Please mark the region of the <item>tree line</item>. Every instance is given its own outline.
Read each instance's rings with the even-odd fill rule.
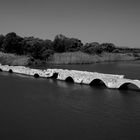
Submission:
[[[133,50],[118,48],[112,43],[104,43],[100,44],[97,42],[95,42],[83,44],[81,40],[74,38],[69,38],[63,35],[56,35],[53,41],[48,39],[45,40],[37,38],[31,37],[21,37],[15,33],[13,32],[12,32],[5,35],[0,35],[0,51],[7,53],[13,53],[19,55],[26,55],[30,56],[35,59],[45,60],[49,58],[53,53],[58,52],[60,53],[65,52],[71,52],[80,51],[91,54],[100,54],[104,52],[115,52],[113,53],[123,52],[123,53],[127,50],[128,52]],[[140,52],[139,50],[135,50],[139,52]]]

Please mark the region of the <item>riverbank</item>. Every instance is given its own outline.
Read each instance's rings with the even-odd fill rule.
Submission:
[[[30,58],[29,56],[22,55],[18,55],[7,53],[0,52],[0,63],[3,65],[19,66],[40,67],[38,66],[43,67],[49,64],[50,65],[59,65],[76,64],[91,64],[98,63],[111,62],[128,61],[133,61],[140,60],[140,54],[135,55],[132,53],[103,53],[99,55],[92,55],[78,51],[79,52],[74,52],[58,53],[54,53],[50,58],[45,61]]]
[[[103,53],[99,55],[95,54],[96,55],[93,55],[81,52],[68,52],[64,53],[55,53],[47,63],[50,64],[91,64],[103,62],[109,62],[124,61],[128,61],[139,60],[140,58],[140,54],[136,55],[136,56],[132,53],[125,53],[127,54],[119,53]]]
[[[23,55],[17,55],[9,53],[6,53],[0,52],[0,64],[4,65],[19,66],[27,66],[28,65],[30,60],[28,59],[31,59],[27,56]]]

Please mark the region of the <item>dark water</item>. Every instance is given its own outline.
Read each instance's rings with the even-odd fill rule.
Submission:
[[[58,81],[50,79],[35,79],[35,78],[2,72],[0,75],[0,139],[5,140],[15,139],[20,140],[64,140],[87,140],[91,139],[100,140],[140,140],[140,92],[131,90],[126,91],[112,90],[103,88],[103,89],[92,87],[85,85],[72,84],[61,81]],[[121,74],[125,74],[127,78],[140,79],[140,63],[107,63],[105,64],[85,65],[79,66],[81,65],[62,66],[60,67],[71,69],[85,70],[102,72],[107,73]]]

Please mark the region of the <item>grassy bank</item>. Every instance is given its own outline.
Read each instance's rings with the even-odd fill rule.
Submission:
[[[23,55],[21,56],[13,54],[0,52],[0,63],[4,65],[14,65],[27,66],[29,62],[29,57]]]
[[[99,55],[91,55],[86,53],[80,52],[73,52],[59,53],[55,53],[45,62],[46,61],[37,60],[33,59],[33,61],[27,56],[21,55],[21,56],[13,54],[0,52],[0,63],[4,65],[12,65],[29,66],[45,66],[47,64],[89,64],[101,62],[107,62],[124,61],[135,60],[140,59],[140,53],[139,55],[135,55],[128,53],[130,54],[116,53],[103,53]]]
[[[135,55],[128,53],[130,54],[116,53],[103,53],[100,55],[91,55],[86,53],[80,52],[67,52],[65,53],[55,53],[52,57],[48,62],[50,64],[88,64],[100,62],[107,62],[118,61],[122,61],[135,60],[140,58],[140,56],[133,56]]]

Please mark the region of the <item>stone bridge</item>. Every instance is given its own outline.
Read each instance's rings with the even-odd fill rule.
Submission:
[[[140,80],[133,80],[124,78],[124,75],[105,74],[101,73],[94,72],[82,71],[73,70],[61,69],[48,69],[44,70],[36,69],[32,69],[27,67],[21,66],[15,66],[1,65],[0,63],[0,71],[4,71],[17,73],[21,74],[30,75],[36,77],[53,78],[60,80],[69,81],[76,83],[83,84],[94,85],[95,83],[97,84],[101,84],[101,83],[105,85],[106,87],[111,88],[116,88],[118,89],[123,88],[127,88],[129,84],[134,85],[139,89],[140,89]]]
[[[57,79],[62,80],[66,80],[64,81],[70,80],[74,82],[75,83],[83,84],[87,84],[89,85],[93,83],[94,84],[98,84],[103,83],[106,87],[111,88],[118,88],[116,89],[123,88],[128,88],[126,87],[130,84],[135,85],[139,90],[140,88],[140,80],[133,80],[124,78],[124,75],[120,75],[106,74],[94,72],[81,71],[71,70],[55,69],[47,69],[47,71],[51,74],[48,76],[52,77],[51,76]]]

